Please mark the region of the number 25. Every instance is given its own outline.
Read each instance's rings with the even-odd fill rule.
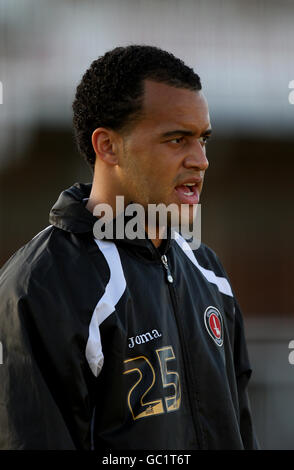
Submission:
[[[162,399],[158,399],[151,401],[144,401],[145,397],[154,385],[156,377],[154,369],[147,357],[143,356],[140,356],[123,361],[125,365],[125,370],[124,374],[137,373],[139,377],[128,393],[128,405],[134,420],[144,417],[160,414],[165,412]],[[181,391],[179,375],[176,371],[170,371],[167,366],[168,361],[174,360],[175,356],[172,346],[167,346],[156,350],[158,360],[160,367],[162,384],[163,388],[170,387],[174,387],[174,394],[165,398],[166,412],[174,411],[179,409],[181,400]]]

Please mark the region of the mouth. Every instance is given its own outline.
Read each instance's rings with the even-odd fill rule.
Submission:
[[[175,187],[175,190],[177,198],[181,204],[197,204],[199,203],[200,191],[200,183],[199,179],[196,183],[196,181],[185,182]]]

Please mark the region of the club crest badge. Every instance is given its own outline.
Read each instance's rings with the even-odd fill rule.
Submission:
[[[210,306],[205,310],[204,315],[204,322],[207,330],[209,334],[214,341],[218,346],[222,346],[223,342],[223,320],[221,314],[218,309],[212,306]]]

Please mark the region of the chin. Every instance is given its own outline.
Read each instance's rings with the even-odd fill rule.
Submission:
[[[183,207],[179,207],[179,219],[178,230],[182,232],[187,232],[191,233],[191,232],[195,233],[195,229],[197,232],[197,226],[201,227],[201,213],[199,209],[199,205],[195,204],[193,205]]]
[[[188,227],[193,224],[196,216],[197,209],[197,205],[189,205],[191,206],[185,205],[185,206],[175,203],[161,203],[165,205],[163,206],[169,208],[166,218],[168,226],[173,227],[178,231],[181,227],[186,226]]]

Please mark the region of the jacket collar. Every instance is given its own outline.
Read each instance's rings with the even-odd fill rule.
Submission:
[[[92,185],[91,183],[76,183],[61,193],[58,199],[52,208],[49,215],[49,222],[54,226],[65,231],[80,234],[93,234],[93,228],[97,218],[86,208],[84,199],[88,198],[90,194]],[[168,230],[166,239],[163,240],[159,248],[156,248],[145,232],[145,238],[141,239],[137,238],[133,240],[126,237],[117,239],[115,229],[111,241],[115,242],[118,246],[123,246],[127,249],[137,253],[137,254],[150,259],[159,260],[161,256],[167,252],[171,243],[171,235],[170,230]],[[126,215],[124,219],[125,224],[132,218]],[[114,219],[114,227],[116,221]]]

